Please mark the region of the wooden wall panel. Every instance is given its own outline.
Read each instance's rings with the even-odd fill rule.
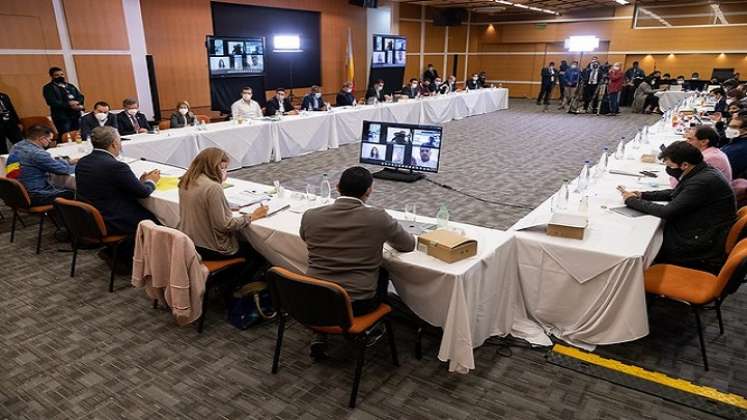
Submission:
[[[137,97],[131,59],[129,55],[79,55],[74,57],[81,91],[86,97],[86,110],[90,110],[96,101],[104,101],[109,103],[112,109],[122,109],[122,100],[128,97]]]
[[[448,51],[451,52],[462,53],[466,51],[466,41],[467,29],[466,25],[462,25],[458,26],[453,26],[448,28]]]
[[[122,2],[121,0],[63,0],[65,15],[72,47],[76,49],[107,50],[128,50],[129,46]],[[185,30],[190,27],[186,25],[181,30]]]
[[[0,55],[0,91],[10,95],[20,117],[44,115],[49,115],[49,110],[42,96],[42,86],[49,82],[48,69],[53,66],[64,68],[63,56],[59,55]]]
[[[148,52],[154,56],[161,105],[163,112],[170,112],[178,101],[186,99],[196,108],[208,109],[210,103],[206,53],[204,47],[205,36],[212,33],[210,0],[182,0],[178,1],[140,0]],[[367,82],[365,78],[369,61],[367,57],[366,9],[335,0],[231,0],[230,3],[318,11],[322,13],[320,25],[322,46],[321,52],[322,88],[325,94],[338,92],[345,78],[345,59],[348,27],[352,29],[357,91],[365,89]]]
[[[422,75],[422,71],[419,64],[419,57],[416,55],[408,55],[407,58],[404,74],[403,83],[409,81],[409,79],[414,77],[419,79]],[[426,55],[425,60],[430,59]]]
[[[0,48],[5,49],[60,49],[60,44],[52,5],[50,0],[5,0],[0,2],[0,26],[3,34],[0,38]]]
[[[407,37],[407,46],[408,52],[420,52],[420,40],[421,26],[420,22],[400,21],[399,28],[399,35]]]
[[[412,4],[399,4],[399,12],[400,18],[421,19],[421,6]]]
[[[425,28],[425,45],[424,52],[443,52],[445,47],[445,26],[435,26],[430,23],[426,23]]]
[[[454,59],[455,54],[449,54],[447,61],[447,67],[446,72],[442,75],[444,82],[449,75],[454,75],[458,82],[462,82],[465,66],[465,54],[458,55],[457,69],[455,73],[453,69]]]

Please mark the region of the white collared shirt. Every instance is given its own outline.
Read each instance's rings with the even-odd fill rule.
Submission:
[[[239,117],[244,118],[262,118],[262,113],[261,108],[257,102],[251,99],[248,103],[242,99],[240,99],[233,103],[231,107],[232,117],[235,118]]]

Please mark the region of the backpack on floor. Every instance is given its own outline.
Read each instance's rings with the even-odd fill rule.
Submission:
[[[245,285],[233,293],[228,303],[228,322],[240,330],[245,330],[263,320],[269,320],[275,318],[276,314],[272,305],[272,301],[267,284],[263,281],[255,281]]]

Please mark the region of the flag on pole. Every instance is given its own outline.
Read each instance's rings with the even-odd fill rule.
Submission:
[[[354,83],[354,74],[355,74],[353,53],[352,38],[352,33],[351,28],[348,28],[348,33],[347,46],[345,68],[346,66],[346,80]]]

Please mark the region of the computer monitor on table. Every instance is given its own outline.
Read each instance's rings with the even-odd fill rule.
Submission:
[[[378,178],[408,182],[416,181],[424,176],[421,172],[438,172],[441,155],[441,147],[443,138],[442,127],[431,125],[403,124],[386,122],[364,121],[363,125],[360,158],[361,163],[384,166],[384,170],[373,174]]]

